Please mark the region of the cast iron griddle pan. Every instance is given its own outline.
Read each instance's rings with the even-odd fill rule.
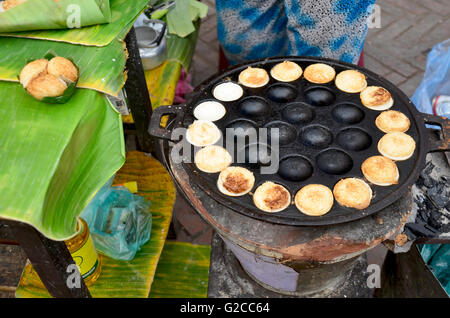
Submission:
[[[226,127],[278,127],[280,131],[280,170],[275,174],[261,174],[259,164],[232,164],[245,167],[255,174],[255,185],[251,193],[265,181],[272,181],[286,187],[293,198],[299,189],[308,184],[316,183],[325,185],[332,189],[340,179],[351,177],[363,178],[360,168],[364,160],[371,156],[380,155],[377,149],[377,143],[384,133],[375,126],[375,119],[381,112],[368,109],[361,104],[359,93],[353,94],[340,91],[333,82],[324,85],[309,83],[303,76],[294,82],[284,83],[271,78],[269,83],[264,87],[255,89],[243,86],[244,94],[239,100],[231,102],[221,102],[227,110],[226,116],[215,122],[224,135]],[[153,136],[170,140],[172,129],[179,127],[187,127],[194,121],[193,110],[199,103],[208,100],[215,100],[212,94],[213,87],[224,81],[238,82],[240,72],[250,66],[264,68],[270,75],[270,69],[278,63],[288,60],[295,62],[301,66],[303,70],[309,65],[315,63],[325,63],[335,68],[337,74],[343,70],[354,69],[366,74],[368,86],[382,86],[390,92],[394,100],[394,105],[391,109],[404,113],[411,120],[411,127],[406,133],[416,141],[416,149],[412,157],[404,161],[397,161],[400,177],[399,184],[385,187],[370,184],[373,192],[373,196],[370,206],[364,210],[342,207],[335,201],[332,210],[323,216],[315,217],[304,215],[293,204],[282,212],[272,213],[263,212],[254,206],[251,194],[239,197],[226,196],[219,191],[216,184],[219,173],[210,174],[200,171],[193,162],[183,164],[192,182],[198,185],[216,201],[237,212],[258,219],[278,224],[293,225],[327,225],[347,222],[359,219],[375,213],[390,205],[406,192],[417,179],[425,163],[425,157],[428,152],[448,150],[450,141],[448,131],[450,124],[447,119],[418,112],[408,97],[389,81],[366,69],[331,59],[293,56],[262,59],[235,66],[222,73],[215,75],[198,86],[186,104],[175,106],[161,106],[153,111],[149,132]],[[437,142],[431,141],[425,123],[442,126],[442,139]],[[176,117],[167,128],[162,128],[160,124],[162,116],[171,114]],[[300,176],[292,176],[290,169],[295,164],[302,165],[304,173]]]

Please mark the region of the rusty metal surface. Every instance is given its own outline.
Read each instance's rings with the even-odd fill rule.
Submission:
[[[228,249],[218,235],[214,235],[212,242],[212,247],[210,269],[210,276],[208,288],[208,297],[215,298],[251,298],[255,297],[260,298],[290,298],[299,296],[283,294],[274,290],[269,286],[256,282],[243,268],[230,249]],[[342,283],[336,286],[301,297],[332,298],[342,298],[346,297],[363,298],[367,298],[372,297],[373,290],[368,288],[366,282],[368,274],[365,271],[367,267],[366,257],[362,256],[356,259],[350,272],[344,274],[344,279]]]

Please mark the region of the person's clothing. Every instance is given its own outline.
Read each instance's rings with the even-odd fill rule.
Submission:
[[[318,56],[331,58],[353,63],[358,62],[367,32],[367,21],[371,13],[375,0],[231,0],[216,0],[217,22],[218,39],[230,63],[234,64],[265,57],[294,55],[299,56]]]

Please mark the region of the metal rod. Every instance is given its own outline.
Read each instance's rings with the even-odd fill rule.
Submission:
[[[90,298],[91,296],[89,291],[85,284],[83,279],[80,279],[80,285],[70,289],[67,282],[72,272],[68,271],[69,265],[76,264],[63,241],[55,241],[48,239],[43,236],[34,228],[24,223],[11,221],[9,224],[9,230],[11,234],[25,252],[33,267],[39,276],[52,297],[59,298]]]
[[[126,65],[128,78],[124,86],[128,101],[129,106],[132,114],[136,129],[138,142],[141,150],[145,152],[155,154],[155,145],[152,137],[148,134],[148,130],[152,113],[152,107],[150,97],[148,90],[143,67],[138,48],[135,30],[132,28],[125,39],[129,56]]]

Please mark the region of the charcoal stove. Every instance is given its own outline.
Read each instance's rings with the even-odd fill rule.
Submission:
[[[280,295],[299,297],[327,296],[331,297],[367,295],[371,293],[347,289],[347,280],[365,282],[364,253],[395,234],[404,224],[411,209],[411,188],[422,170],[427,152],[448,150],[450,142],[448,135],[449,122],[443,118],[419,113],[404,94],[390,82],[367,70],[350,64],[322,58],[300,57],[278,57],[249,62],[236,66],[207,80],[198,87],[185,105],[159,107],[154,111],[149,131],[151,135],[160,138],[159,145],[163,160],[180,190],[202,218],[211,225],[224,243],[222,251],[231,251],[248,277],[265,289]],[[269,72],[274,65],[285,60],[296,62],[304,69],[307,65],[320,62],[333,66],[337,73],[349,69],[356,69],[366,75],[368,84],[385,87],[396,101],[392,109],[402,111],[411,120],[411,128],[407,133],[416,140],[416,150],[410,159],[397,163],[400,173],[399,184],[388,187],[371,186],[375,195],[370,206],[363,211],[342,207],[335,203],[331,211],[322,217],[313,217],[302,214],[292,205],[280,213],[268,213],[258,210],[252,203],[251,197],[227,197],[220,193],[216,186],[217,174],[207,174],[198,170],[193,162],[175,162],[169,154],[178,139],[172,140],[172,132],[175,128],[187,126],[194,121],[193,110],[201,101],[213,99],[211,92],[214,86],[226,80],[236,81],[240,72],[249,66],[265,68]],[[366,109],[361,105],[358,94],[348,94],[337,90],[333,83],[322,85],[312,84],[302,78],[289,84],[276,82],[273,78],[263,89],[244,89],[246,95],[236,102],[222,102],[227,110],[226,116],[215,123],[223,131],[237,120],[251,120],[254,127],[293,125],[284,120],[283,113],[287,106],[297,103],[307,107],[315,113],[308,121],[294,126],[296,138],[280,146],[280,161],[291,156],[300,155],[308,160],[313,168],[311,175],[303,181],[288,181],[279,174],[260,175],[257,168],[246,164],[240,164],[252,170],[256,178],[255,188],[264,181],[269,180],[282,184],[294,195],[303,186],[310,183],[322,183],[332,188],[339,179],[347,177],[362,177],[360,170],[361,163],[370,156],[379,154],[376,148],[377,140],[384,134],[374,126],[374,121],[379,112]],[[336,172],[328,173],[317,159],[322,152],[331,151],[345,154],[351,164]],[[265,116],[255,118],[243,118],[242,101],[249,98],[260,98],[271,107]],[[339,142],[339,133],[350,128],[369,136],[368,142],[357,150],[347,148]],[[302,140],[306,130],[318,126],[327,131],[331,137],[327,143],[311,147]],[[360,118],[350,124],[337,120],[334,115],[339,107],[351,107]],[[441,125],[443,138],[437,141],[429,139],[425,123]],[[324,103],[315,103],[314,98],[317,91],[326,93],[329,97]],[[173,115],[172,119],[166,129],[159,126],[163,115]],[[281,85],[286,93],[285,97],[270,92]],[[216,293],[209,296],[220,296]]]

